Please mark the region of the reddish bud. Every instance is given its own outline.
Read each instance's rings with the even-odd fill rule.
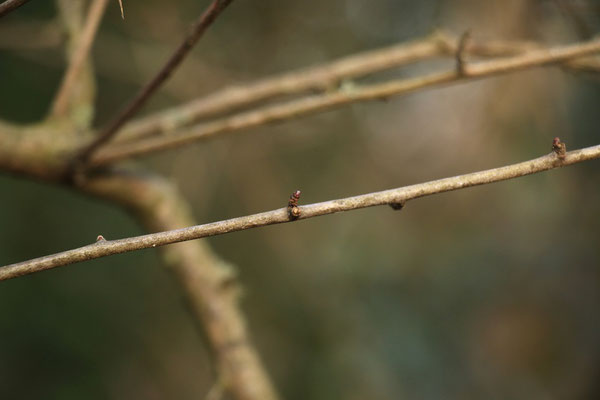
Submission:
[[[288,213],[291,219],[295,219],[299,217],[301,212],[300,213],[300,209],[298,206],[298,202],[300,198],[301,192],[300,190],[297,190],[291,194],[288,203]]]
[[[566,144],[563,142],[561,142],[559,137],[555,137],[553,140],[552,147],[553,151],[556,153],[559,160],[564,160],[566,157]]]

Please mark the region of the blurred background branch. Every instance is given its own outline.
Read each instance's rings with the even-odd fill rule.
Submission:
[[[156,91],[169,77],[185,58],[207,29],[219,15],[233,0],[213,0],[206,9],[192,25],[187,34],[171,56],[152,79],[142,87],[139,91],[116,115],[97,135],[97,136],[90,144],[83,148],[77,156],[76,162],[84,164],[93,153],[105,143],[109,141],[118,131],[148,100]]]
[[[177,129],[206,118],[226,112],[230,113],[234,110],[281,96],[304,93],[308,91],[330,92],[337,90],[344,81],[362,77],[408,64],[433,58],[452,57],[457,51],[458,38],[446,31],[436,31],[433,35],[408,43],[404,43],[378,50],[357,54],[319,66],[293,72],[247,84],[228,88],[185,104],[138,119],[125,126],[117,141],[128,141],[134,139],[140,139],[153,134],[171,133]],[[533,42],[505,41],[479,41],[474,43],[472,39],[464,51],[470,55],[482,57],[503,57],[519,55],[524,52],[539,49],[540,45]],[[572,61],[565,66],[576,70],[581,66],[576,62]]]
[[[63,117],[65,113],[70,99],[74,90],[79,75],[83,69],[88,59],[89,52],[108,1],[109,0],[93,0],[89,7],[87,16],[83,27],[77,36],[77,42],[74,46],[70,59],[69,65],[54,99],[52,106],[51,114],[56,117]]]
[[[0,17],[2,17],[28,2],[30,0],[6,0],[1,3],[0,4]]]
[[[56,0],[55,3],[58,10],[58,22],[66,32],[68,39],[64,50],[69,63],[59,90],[59,109],[53,110],[56,116],[63,116],[62,121],[73,125],[80,133],[90,128],[94,116],[96,85],[92,63],[88,57],[90,47],[94,38],[96,29],[103,12],[103,1],[98,0],[89,10],[88,19],[84,21],[84,10],[85,2],[64,0]],[[69,118],[64,118],[65,114]]]
[[[543,49],[535,49],[510,57],[465,64],[461,73],[455,68],[445,71],[407,79],[391,80],[387,82],[369,85],[353,85],[349,88],[341,87],[333,91],[269,106],[253,111],[249,111],[178,131],[179,125],[190,121],[190,114],[184,105],[182,117],[179,109],[173,110],[159,120],[152,121],[150,125],[138,131],[138,135],[143,135],[149,132],[156,132],[158,127],[163,127],[157,133],[162,134],[146,139],[135,140],[135,135],[126,136],[127,141],[122,144],[113,144],[102,149],[89,161],[93,165],[102,165],[136,156],[180,146],[221,134],[259,126],[274,122],[279,122],[363,101],[379,100],[444,84],[464,82],[533,67],[561,63],[599,52],[600,48],[600,39],[587,42],[559,47]],[[381,61],[387,59],[378,53],[363,55],[367,60],[374,56],[375,61],[364,61],[356,58],[349,61],[350,68],[339,68],[339,65],[346,66],[346,62],[342,62],[334,66],[333,70],[320,74],[320,83],[326,85],[335,80],[339,80],[350,74],[354,76],[383,68]],[[396,59],[403,63],[431,53],[418,46],[408,46],[401,52],[404,56]],[[315,85],[314,72],[309,70],[306,74],[308,78],[301,74],[296,79],[301,82],[295,88],[303,90]],[[271,94],[280,93],[290,86],[287,79],[277,80],[275,85],[284,88],[277,90],[271,90]],[[258,87],[251,85],[249,89],[250,94],[239,96],[233,102],[239,98],[250,99],[263,96],[251,94]],[[398,50],[393,48],[392,54]],[[436,47],[435,40],[432,49]],[[262,91],[259,85],[258,92]]]

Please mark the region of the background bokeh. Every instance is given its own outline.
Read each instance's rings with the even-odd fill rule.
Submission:
[[[223,258],[236,265],[244,286],[243,304],[254,340],[283,397],[287,399],[470,399],[590,399],[600,395],[600,216],[599,163],[595,161],[515,180],[419,199],[398,213],[387,207],[372,208],[206,239]],[[301,189],[304,204],[375,191],[508,164],[549,153],[553,136],[559,136],[572,149],[598,144],[600,89],[599,77],[571,74],[553,66],[364,104],[230,135],[144,159],[140,162],[177,182],[192,205],[198,221],[208,222],[284,206],[291,191]],[[0,283],[0,399],[198,399],[205,394],[214,380],[208,354],[171,276],[161,267],[156,251],[148,250],[83,263]],[[469,27],[476,39],[523,39],[555,44],[580,40],[576,26],[554,1],[263,0],[234,2],[144,112],[182,103],[223,87],[420,37],[441,26],[459,34]],[[91,243],[99,232],[110,239],[143,233],[132,218],[120,209],[62,188],[0,174],[0,265],[15,262]],[[125,2],[126,19],[122,22],[116,0],[104,18],[93,53],[98,78],[97,125],[103,124],[158,68],[208,1],[163,1]],[[0,21],[0,119],[31,124],[44,116],[64,69],[60,29],[55,23],[53,2],[33,1]],[[600,8],[596,2],[574,1],[591,30],[600,28]],[[384,77],[409,76],[452,64],[440,60],[386,73]]]

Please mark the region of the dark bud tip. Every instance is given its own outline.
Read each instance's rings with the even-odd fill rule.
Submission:
[[[553,151],[557,154],[558,159],[563,160],[566,158],[566,145],[563,141],[562,143],[559,137],[555,137],[553,140],[552,147]]]
[[[404,200],[403,202],[389,203],[390,207],[395,210],[400,210],[404,207],[405,203]]]
[[[295,199],[299,199],[300,198],[301,192],[300,190],[296,190],[292,195]]]

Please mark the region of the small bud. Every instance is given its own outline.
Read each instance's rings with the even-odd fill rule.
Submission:
[[[98,235],[96,239],[96,242],[106,241],[106,239],[102,236],[104,235]]]
[[[300,216],[301,212],[299,207],[298,206],[298,202],[300,198],[301,192],[300,190],[297,190],[291,194],[289,199],[288,202],[288,214],[291,220],[292,219],[296,219]]]
[[[404,206],[405,205],[405,201],[401,201],[401,202],[390,203],[389,205],[392,209],[397,210],[401,210]]]
[[[559,137],[555,137],[553,140],[553,147],[554,149],[558,148],[558,147],[560,143],[560,139]]]
[[[553,151],[556,153],[559,160],[564,160],[566,156],[566,145],[563,141],[562,143],[559,137],[555,137],[553,140],[552,147]]]

